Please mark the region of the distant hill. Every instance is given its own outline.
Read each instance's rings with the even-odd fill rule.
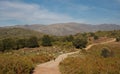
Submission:
[[[39,24],[29,25],[25,25],[21,26],[21,25],[14,26],[14,27],[18,27],[21,28],[34,30],[42,33],[55,35],[60,36],[68,35],[73,34],[79,33],[82,32],[94,32],[99,30],[104,31],[116,30],[120,30],[120,25],[112,24],[106,24],[94,25],[88,24],[74,23],[56,23],[58,24],[44,25]]]
[[[39,37],[43,36],[43,34],[39,32],[31,30],[20,28],[0,28],[0,39],[9,37],[16,38],[24,38],[32,36],[36,36]]]

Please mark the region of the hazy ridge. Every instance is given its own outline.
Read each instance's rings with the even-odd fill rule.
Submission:
[[[56,23],[58,24],[45,25],[39,24],[25,25],[19,25],[13,26],[11,27],[21,28],[33,30],[43,33],[48,34],[54,35],[61,36],[67,35],[74,34],[82,32],[91,32],[100,31],[98,30],[103,31],[118,30],[120,30],[120,25],[112,24],[107,24],[93,25],[89,24],[75,23]]]

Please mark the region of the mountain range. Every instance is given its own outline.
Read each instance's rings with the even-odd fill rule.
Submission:
[[[21,28],[33,30],[43,33],[48,34],[60,36],[71,35],[78,33],[88,32],[103,31],[118,30],[120,30],[120,25],[112,24],[107,24],[93,25],[89,24],[77,23],[71,22],[73,23],[60,23],[48,25],[37,24],[29,25],[22,25],[10,26],[16,28]]]

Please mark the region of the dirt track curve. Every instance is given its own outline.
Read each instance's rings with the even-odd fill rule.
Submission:
[[[59,66],[58,68],[60,62],[66,58],[68,57],[66,56],[76,53],[80,52],[79,51],[75,51],[77,52],[66,53],[58,56],[55,60],[56,61],[53,60],[39,65],[38,64],[33,73],[34,74],[61,74],[59,70]],[[115,39],[112,39],[112,40],[104,42],[92,44],[86,47],[85,49],[87,50],[91,48],[92,46],[100,44],[105,44],[110,43],[115,41]]]

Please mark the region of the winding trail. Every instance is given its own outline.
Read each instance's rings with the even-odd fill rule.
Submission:
[[[88,45],[85,49],[86,50],[90,49],[92,46],[100,44],[105,44],[110,43],[116,41],[116,39],[112,38],[114,39],[112,39],[108,41],[97,43],[92,44]]]
[[[76,53],[80,52],[79,51],[73,52],[63,54],[58,56],[55,60],[56,61],[52,60],[51,61],[38,65],[37,66],[34,71],[33,74],[61,74],[59,70],[59,63],[66,58],[68,57],[66,56]],[[88,46],[84,49],[86,50],[90,49],[92,46],[100,44],[105,44],[110,43],[115,41],[115,39],[112,39],[112,40],[104,42],[91,44],[91,45]]]

